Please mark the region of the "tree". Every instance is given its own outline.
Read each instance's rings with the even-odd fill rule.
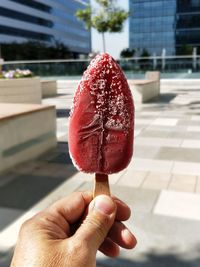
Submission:
[[[192,55],[193,51],[193,47],[192,46],[187,44],[185,44],[181,45],[181,46],[177,48],[177,55]]]
[[[135,52],[135,50],[134,49],[126,48],[127,49],[123,49],[120,54],[120,57],[123,58],[129,58],[134,56]]]
[[[33,41],[29,41],[21,43],[14,42],[12,43],[2,43],[1,46],[2,56],[6,61],[13,60],[31,60],[52,59],[62,59],[73,58],[73,54],[68,48],[66,45],[58,41],[54,40],[55,41],[51,44],[47,44],[40,42]]]
[[[140,64],[140,68],[142,69],[146,69],[148,66],[150,54],[147,49],[143,48],[141,53],[140,55],[141,59],[138,60],[139,64]]]
[[[95,0],[98,5],[99,8],[95,9],[90,6],[92,5],[88,5],[85,9],[79,9],[76,13],[76,15],[78,19],[83,21],[84,22],[87,29],[95,28],[98,32],[102,34],[103,48],[104,53],[106,49],[105,40],[105,33],[108,32],[114,33],[115,32],[121,32],[123,28],[123,24],[124,22],[127,18],[129,14],[129,13],[122,9],[116,6],[115,1],[113,0]]]
[[[147,57],[145,58],[150,57],[150,54],[147,49],[144,48],[141,53],[140,56],[141,57]]]

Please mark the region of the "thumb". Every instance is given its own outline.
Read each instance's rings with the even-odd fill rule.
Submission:
[[[81,242],[85,244],[90,251],[96,253],[98,249],[104,240],[108,233],[111,227],[114,222],[116,213],[116,205],[114,202],[111,197],[105,195],[101,195],[99,196],[98,196],[90,203],[89,208],[89,212],[86,218],[75,234],[74,238],[76,238]]]

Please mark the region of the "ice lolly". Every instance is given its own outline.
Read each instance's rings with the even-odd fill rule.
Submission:
[[[68,138],[70,155],[75,166],[81,171],[88,173],[96,173],[99,180],[106,181],[107,175],[118,172],[127,167],[132,157],[133,150],[134,126],[134,106],[132,96],[126,78],[117,63],[109,54],[105,53],[96,56],[92,61],[84,73],[74,97],[73,106],[70,114],[69,131]]]

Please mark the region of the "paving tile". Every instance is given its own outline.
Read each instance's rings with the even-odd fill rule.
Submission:
[[[148,128],[144,130],[140,135],[140,137],[156,138],[158,137],[159,138],[164,138],[168,137],[168,136],[170,132],[169,130],[151,130]]]
[[[152,189],[158,190],[167,189],[169,182],[171,178],[171,174],[164,173],[150,172],[146,177],[142,185],[142,188],[147,189],[147,188]]]
[[[181,145],[181,147],[187,148],[200,149],[200,140],[191,140],[193,139],[189,140],[186,139],[186,141],[185,139]]]
[[[0,187],[4,186],[4,185],[8,184],[8,183],[16,178],[16,173],[14,173],[11,171],[7,172],[5,172],[0,174]]]
[[[188,121],[184,120],[180,120],[180,125],[187,125],[188,127],[192,126],[190,127],[195,126],[193,127],[198,126],[199,126],[199,121],[189,120]]]
[[[168,138],[186,139],[189,139],[200,140],[200,136],[199,132],[192,132],[187,130],[188,128],[189,127],[184,127],[186,128],[182,131],[173,131],[169,132]]]
[[[151,125],[146,129],[150,130],[154,130],[158,131],[156,130],[175,132],[184,132],[186,131],[188,126],[186,125],[177,125],[174,127],[170,127],[169,129],[169,126],[159,125]]]
[[[110,184],[116,184],[123,175],[125,175],[127,170],[125,169],[126,170],[122,170],[122,171],[115,174],[113,174],[109,175],[109,180]]]
[[[7,267],[11,265],[12,255],[13,257],[13,251],[11,250],[12,251],[1,252],[0,250],[0,266],[3,267]]]
[[[195,115],[191,117],[191,120],[194,121],[198,121],[199,123],[200,119],[200,116],[195,116]]]
[[[53,163],[66,164],[70,164],[71,166],[72,162],[71,157],[70,157],[68,149],[67,151],[65,151],[56,155],[55,157],[50,160],[49,159],[49,163]],[[62,140],[61,142],[63,142]]]
[[[19,217],[24,213],[22,212],[24,211],[15,209],[0,207],[0,232],[6,227]]]
[[[9,183],[5,184],[4,186],[0,187],[0,205],[1,207],[12,208],[22,210],[26,210],[36,203],[42,198],[59,185],[67,178],[63,178],[59,177],[55,179],[48,176],[36,176],[29,174],[26,175],[23,175],[17,176],[15,180],[13,180]]]
[[[153,125],[157,125],[166,126],[172,127],[176,125],[178,121],[178,119],[166,118],[160,118],[156,119],[153,123]]]
[[[35,170],[36,169],[41,167],[45,162],[46,161],[42,161],[38,159],[38,160],[35,161],[35,160],[30,161],[17,165],[17,167],[12,169],[12,172],[16,174],[29,174]],[[42,156],[44,156],[44,160],[46,159],[44,155]]]
[[[126,172],[120,178],[117,183],[117,185],[131,187],[140,187],[144,179],[147,174],[147,172],[141,171],[134,171],[128,168],[127,168]]]
[[[200,132],[200,126],[188,126],[187,131],[196,132]]]
[[[144,159],[140,159],[135,157],[132,161],[132,162],[129,166],[130,169],[139,171],[143,171],[162,172],[162,173],[165,172],[169,173],[171,170],[173,166],[173,161],[161,160]]]
[[[182,139],[183,141],[184,138],[188,138],[187,137],[188,132],[184,131],[170,131],[169,130],[168,135],[167,137],[173,139],[173,138],[178,139]]]
[[[69,119],[63,118],[57,118],[57,124],[63,124],[63,125],[67,124],[68,121],[69,123]]]
[[[60,199],[68,195],[74,191],[77,191],[80,186],[81,186],[82,182],[78,181],[75,181],[75,179],[69,179],[63,183],[58,187],[51,192],[46,192],[45,197],[33,206],[26,212],[15,221],[7,227],[1,232],[0,233],[0,251],[7,251],[13,247],[15,247],[14,246],[16,242],[19,230],[23,222],[35,215],[38,212],[46,208],[53,203],[59,199]],[[34,194],[34,191],[31,193]]]
[[[60,137],[66,136],[66,131],[57,131],[57,136],[56,134],[57,138],[57,139],[62,138]]]
[[[178,162],[174,162],[174,165],[172,169],[172,173],[175,174],[192,175],[200,175],[200,164],[198,163],[179,162],[177,161]]]
[[[164,146],[169,147],[179,147],[183,141],[181,140],[183,139],[167,138],[153,138],[143,137],[139,137],[135,140],[135,144],[141,145],[152,146],[156,146],[160,147]]]
[[[197,177],[193,175],[180,175],[174,174],[176,175],[172,175],[172,179],[171,180],[168,188],[169,190],[173,190],[187,192],[195,192],[195,189],[197,181]]]
[[[57,139],[58,142],[68,142],[68,137],[65,133],[65,135],[61,136],[58,138]]]
[[[187,219],[196,220],[200,220],[200,196],[196,194],[177,192],[167,191],[163,190],[160,195],[154,209],[154,214],[164,215],[166,216],[170,216]]]
[[[138,124],[146,125],[151,124],[153,120],[151,119],[145,119],[137,118],[136,116],[135,122],[136,126]]]
[[[134,211],[147,212],[151,212],[156,202],[157,198],[159,194],[159,191],[155,190],[151,190],[141,189],[136,188],[127,186],[121,186],[117,185],[111,185],[110,190],[111,188],[111,193],[119,198],[129,205],[129,206],[133,208],[133,214],[135,212]],[[79,190],[83,191],[87,190],[91,190],[92,187],[93,189],[93,183],[89,182],[86,182],[80,186]]]
[[[155,146],[148,146],[138,145],[135,139],[134,152],[134,157],[139,158],[146,158],[151,159],[155,158],[158,153],[160,148]]]
[[[68,164],[50,163],[46,163],[41,166],[42,167],[35,169],[37,170],[32,171],[32,173],[30,174],[37,176],[45,176],[51,178],[59,178],[61,177],[68,178],[75,174],[77,171],[77,169],[72,165],[74,164]]]
[[[196,193],[200,193],[200,176],[198,176],[197,179],[196,189]]]
[[[179,161],[188,162],[200,162],[200,149],[182,148],[182,147],[177,148],[167,147],[161,147],[159,151],[155,157],[156,159],[167,160]]]
[[[146,117],[151,116],[149,117],[154,116],[158,116],[162,113],[159,111],[142,111],[139,113],[143,116],[148,116]]]
[[[81,172],[77,172],[73,177],[76,181],[89,182],[93,182],[95,178],[95,174],[88,174]],[[119,173],[109,175],[109,183],[111,184],[115,184],[119,180],[121,176],[125,174],[126,170],[122,170],[124,171],[118,172]]]
[[[135,138],[141,134],[142,129],[138,130],[135,129],[134,132],[134,138]]]
[[[94,179],[94,174],[89,174],[78,171],[75,172],[77,173],[75,173],[69,178],[72,179],[75,181],[79,181],[82,182],[82,183],[87,181],[88,182],[92,182]]]
[[[184,139],[188,140],[186,139],[200,140],[200,133],[198,132],[196,132],[188,131],[181,134],[180,132],[180,136],[183,140]]]

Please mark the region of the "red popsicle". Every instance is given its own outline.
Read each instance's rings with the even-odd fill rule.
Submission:
[[[107,176],[104,175],[115,173],[120,171],[127,167],[131,159],[133,151],[134,125],[134,108],[132,96],[126,78],[117,63],[109,54],[105,53],[95,57],[85,72],[76,92],[74,98],[73,107],[70,114],[69,133],[69,149],[74,165],[81,171],[88,173],[95,173],[100,174],[100,180]]]

